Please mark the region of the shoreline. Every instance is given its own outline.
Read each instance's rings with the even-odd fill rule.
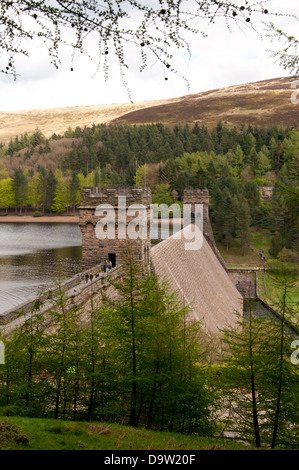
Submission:
[[[3,223],[60,223],[79,224],[79,215],[51,215],[35,217],[31,215],[0,215],[0,224]],[[173,226],[173,219],[162,218],[156,221],[160,227],[164,222],[171,227]],[[183,219],[180,219],[181,223],[183,223]]]
[[[0,216],[0,223],[62,223],[79,224],[79,215],[70,215],[54,216],[50,215],[37,217],[34,217],[30,215],[14,215],[16,216],[7,215]]]

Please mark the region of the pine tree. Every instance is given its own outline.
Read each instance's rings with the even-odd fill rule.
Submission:
[[[46,358],[43,352],[47,346],[47,337],[45,333],[45,325],[44,318],[41,312],[42,303],[39,297],[34,302],[31,310],[28,315],[21,311],[20,315],[23,320],[18,328],[3,338],[6,345],[6,357],[4,374],[6,375],[5,380],[7,387],[2,398],[4,398],[7,405],[12,405],[20,410],[20,414],[25,415],[42,416],[47,413],[46,406],[48,389],[42,381],[42,372],[46,366]]]
[[[260,307],[252,301],[247,301],[244,317],[234,329],[223,330],[224,344],[222,360],[223,365],[221,382],[223,387],[222,398],[228,405],[230,429],[243,439],[247,440],[257,447],[268,447],[297,448],[299,435],[298,418],[299,411],[297,398],[299,379],[298,372],[295,366],[290,362],[291,352],[290,346],[292,339],[286,328],[286,312],[288,308],[287,295],[288,289],[286,283],[282,289],[282,299],[278,310],[280,314],[279,318],[270,318],[265,314],[254,314]]]
[[[77,194],[80,187],[80,181],[77,174],[74,171],[72,174],[72,178],[71,178],[69,190],[70,196],[70,201],[73,208],[75,210],[76,205],[77,201]]]
[[[239,198],[235,198],[236,223],[235,227],[237,234],[240,238],[241,245],[243,257],[245,255],[247,246],[249,241],[249,231],[251,219],[250,214],[250,208],[246,198],[243,195]]]
[[[254,171],[256,176],[262,176],[266,174],[270,169],[271,167],[271,163],[269,157],[262,151],[260,151],[256,156],[255,164],[254,167]]]
[[[117,397],[115,401],[115,413],[132,426],[144,425],[149,428],[158,426],[162,429],[175,429],[184,432],[196,432],[200,427],[207,432],[211,431],[208,391],[204,389],[200,372],[195,365],[201,359],[199,324],[189,324],[187,320],[189,308],[182,306],[175,296],[168,293],[167,286],[159,284],[157,278],[150,273],[143,271],[134,256],[134,250],[128,247],[123,254],[122,277],[117,281],[110,280],[117,293],[116,300],[107,302],[107,307],[101,310],[102,320],[100,329],[104,346],[102,353],[106,358],[107,369],[113,362],[117,369],[113,390]]]
[[[48,361],[47,368],[53,387],[52,396],[54,412],[54,418],[68,415],[70,404],[73,399],[73,416],[76,417],[76,400],[78,395],[77,382],[80,372],[79,362],[82,363],[78,356],[82,354],[81,344],[80,323],[80,310],[74,305],[70,305],[67,298],[67,294],[63,289],[60,281],[57,281],[56,295],[51,299],[52,305],[48,315],[51,323],[52,332],[49,336],[49,344],[46,353]],[[75,376],[75,383],[72,381]]]
[[[24,174],[22,170],[19,168],[14,171],[13,184],[14,192],[15,194],[16,206],[19,207],[20,213],[22,212],[22,209],[26,199],[27,193],[27,179]]]
[[[241,146],[238,144],[235,151],[234,151],[231,163],[233,167],[236,171],[236,176],[239,177],[241,173],[242,167],[243,169],[244,159],[244,155]]]
[[[252,220],[256,220],[257,211],[258,211],[260,204],[260,198],[259,189],[257,183],[254,181],[249,181],[245,183],[243,190],[244,197],[246,198],[250,208],[250,213]]]
[[[223,211],[222,228],[224,239],[227,248],[228,250],[231,245],[233,237],[233,232],[235,228],[235,221],[236,209],[234,199],[227,187],[226,187],[223,192],[222,211]]]

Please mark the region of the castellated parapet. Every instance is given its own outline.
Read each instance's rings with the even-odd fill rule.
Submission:
[[[200,203],[209,205],[209,191],[208,189],[190,188],[186,188],[184,191],[184,200],[186,200],[186,203]]]
[[[81,202],[80,209],[85,207],[94,209],[97,205],[106,203],[113,205],[117,210],[118,196],[126,196],[127,200],[127,206],[134,204],[142,204],[146,206],[151,204],[152,200],[152,196],[150,188],[146,187],[105,187],[101,188],[95,187],[83,187],[81,194]]]
[[[151,190],[146,187],[106,187],[102,188],[92,187],[86,187],[82,189],[81,198],[81,204],[79,208],[79,224],[82,234],[82,249],[83,269],[88,269],[96,265],[100,264],[104,265],[105,260],[110,260],[114,266],[118,265],[121,259],[123,249],[129,244],[136,257],[137,261],[145,265],[150,262],[150,232],[149,228],[150,220],[150,205],[152,201]],[[146,225],[146,236],[144,236],[134,239],[128,237],[128,224],[139,215],[138,205],[142,205],[145,211]],[[114,233],[113,239],[108,237],[101,239],[98,238],[96,231],[97,224],[106,216],[112,206]],[[134,209],[128,215],[127,211],[129,207]],[[118,224],[121,219],[122,224]],[[106,206],[107,212],[104,211]],[[119,204],[121,200],[121,208]]]

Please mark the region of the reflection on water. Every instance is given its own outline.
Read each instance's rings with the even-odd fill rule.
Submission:
[[[55,279],[67,279],[80,272],[81,268],[82,241],[81,232],[78,226],[71,224],[44,224],[40,223],[20,224],[0,223],[0,313],[14,307],[30,298],[43,289],[50,287]]]

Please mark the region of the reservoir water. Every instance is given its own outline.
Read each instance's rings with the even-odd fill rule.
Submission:
[[[76,224],[50,223],[0,223],[0,314],[30,299],[43,289],[50,288],[56,279],[64,280],[72,277],[81,271],[82,239],[80,228]]]
[[[0,314],[19,305],[31,299],[40,292],[52,287],[56,279],[66,280],[81,272],[82,252],[82,236],[79,226],[75,224],[53,223],[10,223],[0,222]],[[159,239],[152,240],[152,246],[177,231],[170,226],[169,230],[162,225],[159,229]]]

